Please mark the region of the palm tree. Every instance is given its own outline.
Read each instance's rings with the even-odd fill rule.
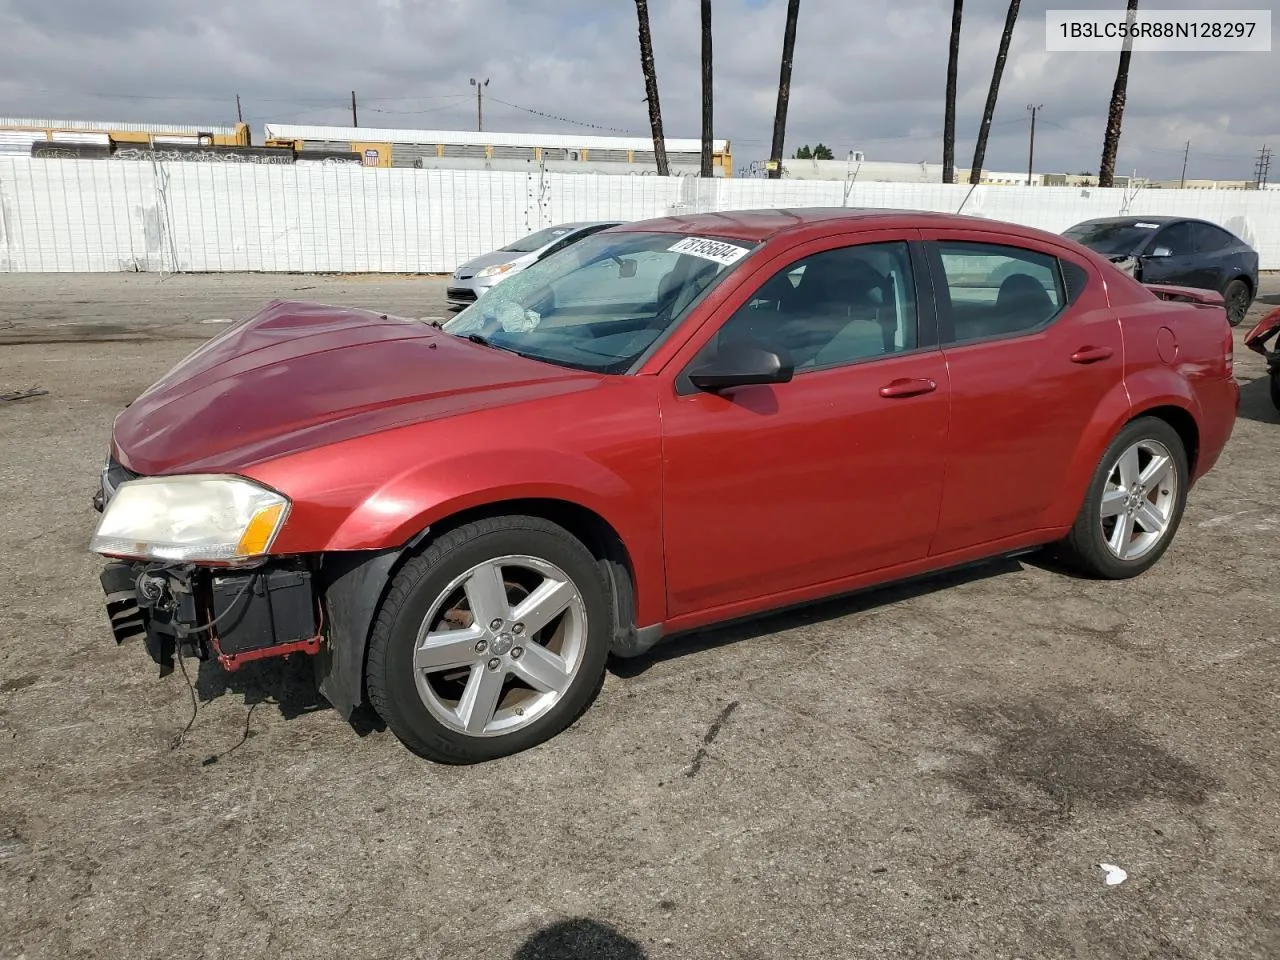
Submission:
[[[658,176],[669,176],[669,167],[665,147],[657,83],[647,5],[647,0],[636,0],[642,72],[643,71]]]
[[[955,124],[957,89],[957,76],[963,0],[953,0],[953,10],[947,76],[944,126],[943,163],[943,183],[954,183],[955,175],[954,163],[955,149]]]
[[[790,81],[800,0],[788,0],[788,5],[785,29],[771,152],[772,167],[768,172],[768,177],[772,179],[781,178],[787,109],[789,103]]]
[[[1114,173],[1122,122],[1122,118],[1127,96],[1127,84],[1132,48],[1132,38],[1128,35],[1124,41],[1121,52],[1110,104],[1098,179],[1098,187],[1112,187],[1114,183]],[[1127,0],[1127,20],[1131,25],[1136,17],[1138,0]]]
[[[700,176],[705,177],[713,177],[713,85],[711,0],[701,0],[702,78],[702,147]]]
[[[1020,0],[1010,0],[1003,32],[993,70],[992,78],[976,145],[970,178],[970,184],[980,183],[989,131],[991,125],[998,96],[999,87],[1020,5]]]

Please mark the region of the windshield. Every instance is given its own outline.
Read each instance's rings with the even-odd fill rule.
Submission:
[[[446,332],[547,362],[602,373],[622,373],[659,338],[682,319],[698,298],[753,249],[750,244],[670,233],[603,233],[590,236],[496,285],[442,327]]]
[[[505,252],[512,252],[527,253],[536,251],[565,236],[573,231],[568,227],[551,227],[536,232],[499,249]]]
[[[1134,254],[1159,228],[1160,224],[1149,221],[1121,221],[1081,223],[1064,232],[1065,236],[1103,255],[1116,256]]]

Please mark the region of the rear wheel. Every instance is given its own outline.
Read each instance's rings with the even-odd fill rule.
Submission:
[[[1252,296],[1249,284],[1245,281],[1237,278],[1232,280],[1226,287],[1223,294],[1230,326],[1238,326],[1244,319],[1252,302]]]
[[[1065,562],[1088,575],[1108,579],[1121,579],[1138,576],[1156,563],[1171,543],[1184,511],[1189,481],[1186,448],[1176,431],[1163,420],[1145,416],[1128,424],[1108,447],[1098,467],[1072,531],[1058,549]]]
[[[367,680],[371,704],[401,742],[420,756],[447,764],[474,763],[516,753],[550,739],[576,720],[594,699],[602,685],[611,634],[611,607],[599,566],[584,545],[565,530],[538,517],[502,517],[470,523],[444,535],[406,565],[394,581],[371,635]]]

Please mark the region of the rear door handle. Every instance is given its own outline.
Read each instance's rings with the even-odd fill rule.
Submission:
[[[937,389],[937,383],[930,379],[898,379],[880,388],[879,392],[882,397],[889,398],[904,398],[916,396],[932,392]]]
[[[1087,364],[1096,362],[1110,358],[1114,352],[1112,347],[1084,347],[1076,351],[1070,358],[1073,363],[1082,364]]]

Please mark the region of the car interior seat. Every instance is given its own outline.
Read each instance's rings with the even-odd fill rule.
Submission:
[[[787,311],[793,318],[784,333],[792,347],[798,366],[812,366],[883,353],[885,349],[885,307],[892,309],[892,298],[886,295],[886,289],[891,287],[886,277],[862,259],[830,256],[818,258],[808,266]]]
[[[997,295],[995,307],[990,316],[988,335],[997,335],[1035,327],[1053,315],[1056,309],[1052,299],[1041,283],[1029,274],[1020,272],[1011,274],[1002,282]]]

